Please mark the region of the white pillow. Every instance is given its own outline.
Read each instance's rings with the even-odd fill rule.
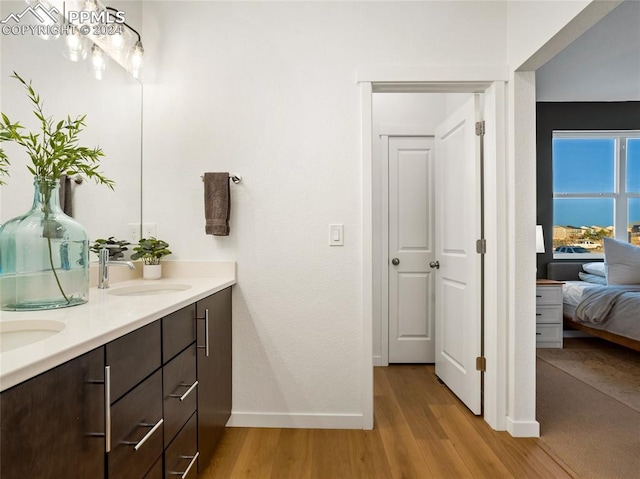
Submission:
[[[586,263],[582,265],[582,269],[587,273],[599,276],[606,277],[606,271],[604,262],[589,262],[591,263]]]
[[[581,281],[602,285],[606,285],[607,281],[605,277],[588,273],[580,272],[578,274]]]
[[[609,238],[604,238],[605,259],[607,275],[607,284],[640,284],[640,247],[636,246]]]

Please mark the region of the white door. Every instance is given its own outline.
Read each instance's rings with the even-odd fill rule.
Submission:
[[[467,406],[475,414],[481,414],[481,373],[476,370],[476,358],[481,355],[481,286],[482,282],[481,255],[476,252],[476,242],[481,236],[481,192],[480,141],[475,132],[475,124],[479,116],[479,96],[475,95],[436,129],[435,147],[436,159],[436,186],[435,190],[436,224],[436,260],[439,264],[436,276],[436,374]]]
[[[423,137],[388,137],[389,215],[389,363],[433,363],[435,359],[434,320],[434,305],[435,291],[434,272],[428,265],[435,257],[433,225],[433,201],[434,163],[433,138]]]

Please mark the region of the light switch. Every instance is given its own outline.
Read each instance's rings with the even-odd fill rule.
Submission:
[[[329,224],[329,246],[344,246],[344,224]]]

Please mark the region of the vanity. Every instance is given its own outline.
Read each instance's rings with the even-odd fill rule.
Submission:
[[[61,323],[64,327],[47,337],[22,347],[13,347],[0,353],[0,477],[7,479],[31,477],[36,478],[193,478],[207,466],[221,438],[231,411],[231,288],[235,281],[235,273],[209,278],[175,278],[157,281],[137,280],[114,284],[107,290],[91,289],[89,302],[85,305],[62,309],[28,313],[2,312],[0,327],[24,321],[29,325],[34,321]]]

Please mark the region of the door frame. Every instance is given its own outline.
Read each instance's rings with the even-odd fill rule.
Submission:
[[[484,93],[484,118],[488,128],[485,137],[485,172],[484,179],[485,197],[484,210],[487,251],[485,255],[485,322],[484,326],[485,348],[484,352],[488,367],[484,375],[484,419],[495,430],[507,429],[507,315],[508,299],[507,290],[498,286],[506,284],[509,253],[505,239],[508,238],[508,208],[507,195],[503,187],[508,176],[506,153],[506,83],[508,79],[507,68],[499,66],[481,67],[435,68],[368,68],[359,70],[357,80],[360,86],[361,100],[362,208],[362,314],[362,423],[363,429],[373,429],[373,357],[374,263],[380,259],[373,254],[373,234],[381,234],[378,227],[374,232],[373,204],[373,161],[372,92],[419,92],[448,93],[455,92]]]

